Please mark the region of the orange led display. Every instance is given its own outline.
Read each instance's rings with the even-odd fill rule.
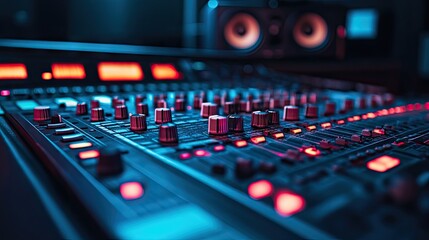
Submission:
[[[133,62],[102,62],[98,64],[98,72],[100,80],[105,81],[139,81],[143,79],[144,75],[141,67],[139,63]]]
[[[27,70],[25,65],[20,63],[6,64],[0,63],[0,79],[11,79],[16,80],[21,79],[25,79],[28,77]]]
[[[176,68],[173,64],[165,63],[161,63],[163,64],[151,64],[151,69],[153,78],[157,80],[177,80],[182,79],[182,75]]]
[[[368,162],[366,166],[367,166],[368,169],[378,172],[385,172],[395,167],[400,164],[400,160],[396,158],[386,155],[379,157]]]
[[[83,79],[86,77],[86,73],[83,65],[78,63],[53,63],[51,66],[53,78],[58,79]]]
[[[305,208],[305,202],[304,198],[294,193],[290,192],[280,192],[275,198],[274,205],[275,203],[275,209],[277,212],[279,214],[286,217],[297,213],[301,211]]]

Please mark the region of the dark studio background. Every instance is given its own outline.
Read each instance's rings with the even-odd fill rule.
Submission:
[[[0,10],[0,37],[11,39],[29,39],[105,43],[115,43],[139,45],[200,48],[204,24],[202,23],[201,10],[207,4],[206,0],[139,1],[135,0],[84,0],[66,1],[44,0],[21,0],[17,1],[3,1]],[[345,60],[340,61],[332,60],[315,60],[311,58],[297,61],[288,59],[273,62],[265,59],[265,62],[280,70],[373,83],[385,86],[390,86],[397,92],[405,88],[411,93],[428,89],[429,82],[428,57],[428,35],[429,29],[428,2],[424,0],[407,1],[401,0],[345,0],[341,1],[278,1],[278,5],[285,6],[296,3],[313,3],[342,4],[349,9],[375,9],[378,15],[377,35],[375,39],[365,40],[348,40]],[[239,5],[251,5],[255,3],[269,5],[274,1],[234,1]]]

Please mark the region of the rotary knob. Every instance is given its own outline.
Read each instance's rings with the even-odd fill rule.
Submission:
[[[143,114],[134,114],[130,116],[130,129],[133,131],[142,131],[147,129],[146,116]]]
[[[317,105],[309,104],[308,104],[305,109],[305,117],[308,118],[317,118],[318,116],[318,107]]]
[[[325,111],[324,115],[326,116],[330,116],[335,114],[336,110],[336,106],[335,102],[331,102],[329,101],[325,103]]]
[[[125,105],[125,100],[123,99],[119,99],[118,97],[114,97],[112,100],[112,107],[115,108],[116,106]]]
[[[218,108],[216,104],[212,103],[203,103],[201,107],[201,117],[206,118],[210,117],[208,116],[217,115],[218,113]]]
[[[269,115],[267,112],[259,111],[255,111],[252,113],[251,120],[251,126],[257,128],[263,128],[268,126],[269,120]]]
[[[160,125],[159,130],[159,142],[164,143],[177,143],[178,141],[178,133],[176,125],[173,123],[164,123]]]
[[[275,125],[279,124],[280,120],[279,119],[279,112],[275,110],[268,110],[267,112],[269,116],[268,119],[269,117],[269,124]]]
[[[253,100],[252,103],[252,108],[250,109],[257,110],[261,110],[262,108],[262,104],[263,104],[261,100],[259,99],[255,99],[257,100]]]
[[[80,102],[82,103],[78,103],[76,106],[76,115],[84,115],[88,114],[88,107],[86,103],[87,102]]]
[[[158,100],[156,104],[156,107],[159,108],[167,108],[167,102],[166,101],[162,99],[163,100]]]
[[[91,121],[94,122],[104,121],[105,119],[104,114],[104,110],[101,108],[94,108],[92,109],[91,110]]]
[[[135,96],[135,102],[136,106],[138,103],[142,103],[145,99],[145,96],[140,94],[139,94]]]
[[[57,123],[61,123],[63,122],[62,120],[62,116],[59,114],[54,114],[51,118],[51,123],[53,124]]]
[[[185,105],[185,100],[181,98],[179,98],[175,100],[175,111],[182,112],[186,110]]]
[[[99,108],[100,106],[100,102],[97,100],[91,100],[90,105],[91,105],[91,109],[94,108]]]
[[[115,119],[119,120],[123,119],[127,119],[128,117],[128,111],[127,106],[123,105],[117,105],[115,108]]]
[[[294,106],[285,106],[284,109],[283,116],[283,120],[288,121],[298,121],[299,119],[299,111],[298,107]]]
[[[280,105],[280,102],[281,104],[280,99],[276,98],[270,98],[269,108],[274,109],[274,108],[278,108],[282,105]]]
[[[208,128],[208,132],[209,134],[218,135],[223,135],[228,133],[228,121],[226,117],[217,115],[214,115],[209,117]]]
[[[50,119],[51,115],[50,107],[48,106],[36,106],[33,110],[33,111],[34,116],[33,117],[34,121],[45,121]]]
[[[172,117],[171,110],[168,108],[156,108],[155,111],[155,123],[160,124],[170,122],[172,122]]]
[[[365,109],[367,104],[366,101],[365,97],[361,97],[359,100],[359,108],[361,109]]]
[[[136,112],[139,114],[145,114],[147,116],[149,115],[148,104],[144,103],[138,103],[136,107]]]
[[[122,155],[121,157],[122,152],[119,148],[115,147],[106,147],[99,150],[99,158],[97,166],[97,174],[101,176],[113,175],[121,173],[123,170],[123,164]]]
[[[243,117],[239,115],[233,114],[235,115],[229,115],[228,118],[228,123],[229,131],[236,132],[243,132],[244,130],[243,121]]]
[[[344,108],[343,110],[347,112],[348,111],[349,111],[353,110],[354,106],[354,99],[345,99],[344,102]]]
[[[193,108],[196,109],[200,109],[201,107],[201,98],[199,96],[195,96],[193,102]]]
[[[231,114],[235,113],[237,112],[236,105],[234,102],[225,102],[223,109],[224,109],[224,113],[228,115]]]

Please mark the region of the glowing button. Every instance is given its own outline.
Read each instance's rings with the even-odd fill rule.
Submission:
[[[320,150],[316,149],[318,148],[313,147],[309,147],[309,148],[304,149],[304,154],[305,152],[308,156],[312,157],[319,156],[321,154]]]
[[[179,156],[180,159],[185,160],[190,158],[191,156],[191,154],[187,152],[183,153],[182,152]]]
[[[85,70],[83,65],[78,63],[55,63],[51,65],[52,71],[52,76],[56,79],[84,79],[86,76]]]
[[[259,136],[255,137],[252,137],[250,140],[255,144],[257,144],[265,142],[266,140],[264,136]]]
[[[328,122],[324,122],[326,123],[321,123],[322,128],[327,129],[327,128],[331,128],[332,124]]]
[[[276,139],[284,138],[284,133],[279,132],[277,133],[273,133],[273,135],[272,136]]]
[[[27,77],[27,70],[25,65],[23,64],[17,63],[13,63],[11,64],[0,64],[0,79],[26,79]]]
[[[99,151],[95,150],[87,150],[89,151],[80,152],[79,154],[79,158],[83,160],[86,159],[92,158],[96,158],[99,157]]]
[[[367,164],[367,168],[374,171],[379,172],[385,172],[395,167],[400,164],[400,160],[396,158],[386,155],[379,157],[368,162]]]
[[[43,72],[42,75],[42,79],[45,80],[51,80],[52,78],[52,73],[48,72]]]
[[[248,187],[248,193],[251,198],[255,199],[259,199],[267,197],[271,195],[273,191],[273,187],[271,183],[269,181],[265,180],[259,180],[259,181],[251,183]]]
[[[144,190],[142,186],[139,182],[126,182],[128,183],[123,183],[120,187],[120,192],[122,197],[126,200],[132,200],[137,199],[142,197],[144,193]]]
[[[338,120],[337,123],[338,125],[342,125],[346,122],[343,120]]]
[[[155,80],[178,80],[182,78],[182,76],[177,70],[173,64],[152,64],[151,67],[152,74]]]
[[[194,155],[200,157],[209,156],[210,154],[210,153],[204,150],[196,150],[194,153]]]
[[[247,142],[244,140],[238,140],[234,142],[234,145],[238,148],[244,147],[247,146]]]
[[[226,148],[222,145],[216,145],[215,147],[214,145],[214,149],[213,147],[214,151],[219,152],[220,151],[224,151],[225,149]]]
[[[69,147],[71,149],[78,149],[82,148],[91,147],[92,145],[92,143],[88,142],[82,142],[78,143],[70,144]]]
[[[1,96],[5,97],[10,96],[10,91],[8,90],[1,90],[0,92],[0,96]]]
[[[275,198],[275,209],[277,212],[279,214],[286,217],[297,213],[303,210],[305,206],[305,202],[304,198],[294,193],[290,192],[280,192]]]
[[[307,131],[311,131],[316,130],[317,127],[315,125],[311,125],[306,127]]]
[[[296,134],[298,134],[302,132],[302,130],[298,128],[297,129],[293,129],[292,128],[291,133]]]
[[[426,102],[425,105],[425,109],[428,110],[429,110],[429,102]]]

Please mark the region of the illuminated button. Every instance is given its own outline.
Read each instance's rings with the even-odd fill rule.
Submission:
[[[1,90],[0,92],[0,96],[5,97],[6,97],[10,96],[10,91],[8,90]]]
[[[281,192],[276,195],[274,202],[276,212],[281,215],[287,217],[295,214],[301,211],[305,208],[305,202],[304,198],[292,192]]]
[[[273,192],[273,187],[271,183],[269,181],[265,180],[260,180],[250,184],[248,187],[248,193],[250,197],[257,200],[263,198],[270,196]]]
[[[176,68],[173,64],[164,63],[162,64],[151,64],[151,66],[152,76],[153,76],[155,80],[178,80],[183,78],[182,75]]]
[[[343,120],[338,120],[337,123],[338,125],[342,125],[346,122]]]
[[[95,150],[87,150],[89,151],[80,152],[79,154],[79,158],[82,160],[93,158],[98,158],[100,154],[99,155],[99,151]]]
[[[298,134],[302,133],[302,129],[298,128],[294,129],[292,129],[289,131],[293,134]]]
[[[45,80],[51,80],[52,78],[52,73],[48,72],[43,72],[42,75],[42,79]]]
[[[199,157],[203,157],[210,156],[210,153],[204,150],[200,149],[201,150],[196,150],[194,153],[195,156]]]
[[[69,145],[69,148],[72,149],[79,149],[89,147],[93,146],[92,145],[92,143],[88,142],[81,142],[79,143],[74,143]]]
[[[224,151],[225,149],[226,148],[222,145],[218,145],[214,146],[213,150],[217,152]]]
[[[75,133],[77,134],[73,134],[62,136],[62,139],[60,139],[64,142],[69,142],[81,140],[83,139],[83,135],[79,133]]]
[[[312,147],[308,147],[310,148],[305,148],[304,151],[305,155],[306,154],[310,157],[315,157],[320,155],[321,154],[320,150],[316,149],[318,148]]]
[[[274,133],[273,132],[272,137],[276,139],[284,138],[284,133],[280,132],[276,132],[278,133]]]
[[[243,140],[238,140],[234,142],[234,145],[238,148],[244,147],[247,146],[247,141]]]
[[[128,200],[134,200],[142,197],[144,193],[144,190],[142,186],[139,182],[129,182],[121,184],[120,188],[120,192],[123,199]]]
[[[143,72],[140,65],[135,62],[102,62],[98,64],[98,72],[100,80],[105,81],[139,81],[143,79]]]
[[[192,156],[190,153],[186,152],[185,153],[181,153],[179,156],[179,157],[181,160],[185,160],[191,158]]]
[[[400,160],[397,158],[396,158],[386,155],[379,157],[368,162],[366,166],[367,166],[368,169],[378,172],[385,172],[399,165],[400,164]]]
[[[59,129],[55,130],[55,134],[58,135],[62,135],[71,134],[75,132],[75,129],[73,128],[61,128],[63,129]]]
[[[306,127],[307,131],[312,131],[317,129],[318,128],[314,125],[310,125]]]
[[[86,76],[85,70],[83,65],[82,64],[74,63],[55,63],[51,65],[52,70],[52,74],[55,79],[84,79]]]
[[[26,79],[28,74],[27,75],[27,70],[25,65],[20,63],[13,63],[11,64],[0,64],[0,79]]]
[[[321,127],[325,129],[327,129],[332,127],[332,124],[329,122],[324,122],[326,123],[321,123]]]
[[[385,130],[381,128],[375,128],[373,131],[373,136],[381,135],[385,135]]]
[[[257,144],[261,143],[266,142],[266,140],[264,136],[258,136],[250,138],[250,141],[255,144]]]

